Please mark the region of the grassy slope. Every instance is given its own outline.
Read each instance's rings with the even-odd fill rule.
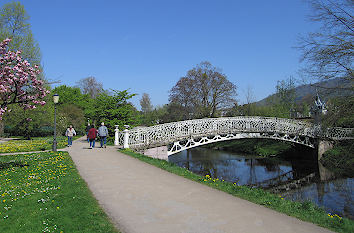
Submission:
[[[311,222],[326,228],[339,232],[354,232],[354,221],[349,219],[339,217],[339,216],[327,213],[322,209],[309,202],[305,202],[303,203],[286,200],[280,196],[272,194],[261,189],[254,189],[243,186],[239,186],[235,183],[231,183],[197,175],[183,168],[163,160],[154,159],[140,154],[135,153],[129,150],[121,150],[121,152],[160,168],[186,178],[209,186],[250,201],[254,203],[259,204],[305,221]]]
[[[75,167],[73,162],[67,152],[44,152],[33,154],[0,156],[0,232],[73,232],[117,232],[114,227],[89,190],[86,184],[79,175]]]

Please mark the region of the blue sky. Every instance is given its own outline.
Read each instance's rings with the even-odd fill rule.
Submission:
[[[276,82],[292,75],[296,77],[299,66],[300,53],[295,49],[297,37],[316,30],[316,26],[306,18],[311,12],[305,0],[251,0],[247,1],[231,0],[132,0],[126,1],[114,0],[22,0],[21,2],[30,16],[32,31],[41,48],[44,71],[48,79],[61,80],[61,84],[73,86],[80,79],[93,75],[107,89],[124,90],[130,88],[130,92],[140,94],[131,101],[139,108],[139,100],[144,92],[149,94],[154,105],[168,104],[168,92],[187,71],[203,61],[209,61],[215,66],[221,68],[223,72],[238,88],[238,100],[242,103],[245,99],[245,92],[248,86],[252,87],[256,101],[274,93]],[[11,1],[1,0],[2,4]]]

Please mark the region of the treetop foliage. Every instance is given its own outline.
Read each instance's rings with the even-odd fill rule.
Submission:
[[[41,60],[41,56],[40,49],[38,43],[34,40],[32,32],[30,26],[29,22],[30,17],[25,10],[23,5],[19,2],[11,2],[3,5],[0,9],[0,40],[3,40],[7,38],[11,38],[12,42],[9,49],[13,51],[21,50],[23,58],[27,60],[32,64],[40,65]]]
[[[140,101],[141,109],[142,112],[145,113],[151,112],[153,109],[149,95],[147,93],[143,93],[142,97]]]
[[[80,88],[83,94],[87,94],[88,95],[92,98],[94,99],[95,98],[101,93],[104,91],[103,86],[103,84],[97,81],[95,77],[91,76],[86,78],[80,79],[77,83],[78,87]]]
[[[177,83],[170,91],[169,101],[172,103],[181,105],[184,109],[184,119],[206,117],[215,117],[219,115],[223,109],[231,106],[236,102],[234,98],[236,97],[236,86],[227,79],[226,75],[222,73],[221,69],[215,67],[209,62],[205,61],[188,71],[186,76],[181,78]]]

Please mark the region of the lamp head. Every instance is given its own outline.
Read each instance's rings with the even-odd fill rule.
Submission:
[[[53,96],[53,100],[54,104],[57,104],[59,101],[59,95],[58,94],[54,94]]]

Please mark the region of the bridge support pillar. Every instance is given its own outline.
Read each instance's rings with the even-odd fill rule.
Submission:
[[[319,140],[318,142],[317,151],[318,161],[322,158],[323,154],[328,150],[333,148],[333,142],[324,140]]]

